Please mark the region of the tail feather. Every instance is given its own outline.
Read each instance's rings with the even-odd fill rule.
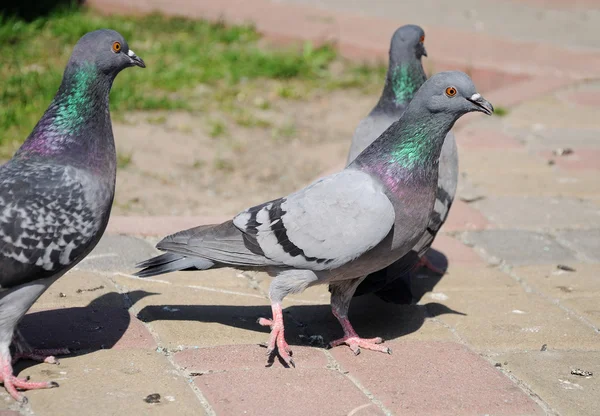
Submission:
[[[195,269],[205,270],[215,266],[252,267],[258,267],[276,263],[265,257],[259,245],[254,242],[233,225],[232,220],[218,225],[206,225],[179,232],[166,237],[155,246],[166,253],[138,263],[135,267],[144,268],[133,275],[140,277],[148,277],[175,271]]]
[[[187,256],[204,258],[220,264],[232,266],[257,267],[276,264],[264,256],[260,247],[247,236],[234,226],[232,220],[221,224],[208,226],[203,226],[180,232],[165,238],[156,245],[158,249]]]
[[[214,262],[206,259],[196,258],[189,258],[182,255],[170,253],[166,253],[140,263],[135,266],[143,269],[133,274],[139,277],[149,277],[176,271],[193,270],[205,270],[214,266]]]

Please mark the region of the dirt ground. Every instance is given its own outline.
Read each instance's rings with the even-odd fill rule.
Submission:
[[[370,95],[354,90],[345,90],[317,94],[309,99],[297,100],[278,99],[266,110],[253,114],[272,123],[267,127],[241,127],[224,114],[173,113],[129,114],[124,123],[114,123],[114,133],[118,151],[122,162],[118,172],[117,187],[113,215],[232,215],[246,208],[287,194],[311,182],[321,173],[344,162],[354,129],[376,102],[379,90]],[[225,126],[225,133],[211,138],[211,124],[216,119]]]

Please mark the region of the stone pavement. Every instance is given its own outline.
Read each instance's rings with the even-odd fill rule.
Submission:
[[[342,333],[330,312],[327,288],[318,287],[284,300],[287,337],[295,352],[296,370],[286,369],[278,362],[264,368],[265,350],[258,345],[267,339],[269,331],[255,323],[257,318],[270,314],[267,297],[269,278],[261,273],[242,273],[229,269],[199,273],[178,273],[144,280],[131,277],[132,264],[155,253],[153,243],[164,234],[219,218],[112,218],[108,234],[90,256],[51,287],[25,317],[21,330],[34,346],[46,347],[68,346],[74,352],[58,366],[20,362],[16,371],[35,380],[57,380],[61,388],[27,392],[29,405],[20,409],[0,391],[0,415],[239,415],[401,415],[600,415],[600,117],[599,51],[574,49],[568,42],[546,42],[535,49],[539,52],[519,67],[514,66],[522,40],[498,39],[494,32],[486,38],[498,60],[493,70],[485,63],[473,69],[492,103],[508,107],[508,115],[489,118],[471,115],[457,127],[461,176],[459,194],[449,219],[433,247],[448,257],[449,269],[443,278],[424,275],[413,280],[413,291],[423,295],[416,306],[391,306],[371,297],[356,298],[351,307],[351,318],[361,336],[383,336],[394,352],[391,356],[364,350],[357,358],[345,346],[326,351],[322,346]],[[238,16],[265,0],[198,2],[142,0],[129,2],[131,8],[167,5],[194,16]],[[289,16],[310,6],[272,3],[279,22],[287,23],[290,39],[305,31]],[[390,35],[388,20],[345,13],[340,27],[350,21],[366,30]],[[446,27],[427,29],[428,39],[439,49],[430,56],[440,56],[445,45],[463,38]],[[381,56],[387,48],[387,37],[382,44],[362,43],[363,55]],[[553,63],[548,58],[551,51],[570,53],[576,61]],[[253,17],[260,29],[275,18],[264,13]],[[542,0],[527,0],[530,7],[543,7]],[[571,7],[561,0],[553,0],[553,7]],[[584,13],[596,3],[583,1]],[[455,60],[460,67],[467,59],[462,54]],[[93,0],[94,5],[110,4],[111,0]],[[591,376],[573,374],[574,370],[592,372]],[[329,12],[313,9],[314,18]],[[534,70],[546,66],[545,74]]]

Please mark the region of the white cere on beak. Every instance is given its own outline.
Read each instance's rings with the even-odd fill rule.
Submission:
[[[481,98],[481,95],[478,93],[476,93],[472,95],[470,99],[474,101],[476,101]]]
[[[128,54],[129,57],[134,57],[136,55],[133,50],[129,49]]]

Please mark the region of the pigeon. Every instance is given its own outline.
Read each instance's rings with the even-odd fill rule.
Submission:
[[[331,300],[332,312],[343,328],[344,336],[330,343],[332,347],[346,343],[354,353],[359,353],[361,348],[390,353],[381,338],[365,339],[358,337],[348,318],[348,308],[356,288],[366,276],[391,264],[409,252],[421,238],[429,222],[437,191],[438,161],[445,136],[459,117],[469,112],[478,111],[490,115],[494,108],[476,90],[470,78],[462,72],[442,72],[432,77],[422,85],[402,116],[342,171],[322,178],[295,193],[247,209],[224,223],[195,227],[166,237],[155,246],[164,253],[138,264],[137,277],[147,277],[175,271],[232,267],[243,270],[265,271],[274,277],[269,290],[273,319],[260,318],[258,324],[272,328],[266,350],[270,360],[276,351],[287,366],[294,366],[290,348],[284,337],[284,323],[281,303],[287,294],[300,292],[313,285],[328,284],[332,287]]]
[[[423,29],[415,25],[405,25],[396,30],[391,39],[389,55],[389,66],[383,91],[379,101],[367,117],[360,122],[353,137],[347,163],[351,163],[360,153],[394,122],[400,118],[419,87],[425,82],[426,76],[420,59],[427,54],[424,46],[425,34]],[[423,266],[441,275],[445,273],[430,262],[425,255],[447,217],[456,193],[458,178],[458,155],[454,134],[449,131],[443,144],[439,163],[438,186],[435,205],[431,214],[430,223],[422,238],[409,253],[392,265],[369,275],[357,288],[355,296],[374,293],[385,301],[409,305],[413,300],[410,282],[410,272],[419,266]]]
[[[52,283],[83,259],[97,244],[107,225],[114,196],[116,173],[116,154],[109,109],[109,93],[116,75],[125,68],[133,66],[145,67],[144,62],[131,50],[123,37],[115,31],[105,29],[87,33],[78,41],[69,60],[59,89],[48,108],[23,144],[9,161],[0,167],[0,305],[0,380],[9,394],[17,401],[26,402],[26,397],[16,390],[24,390],[57,387],[56,382],[30,382],[13,376],[10,346],[12,340],[16,358],[28,358],[49,362],[57,362],[50,355],[58,351],[68,353],[68,350],[35,350],[28,345],[15,327],[32,305]]]

